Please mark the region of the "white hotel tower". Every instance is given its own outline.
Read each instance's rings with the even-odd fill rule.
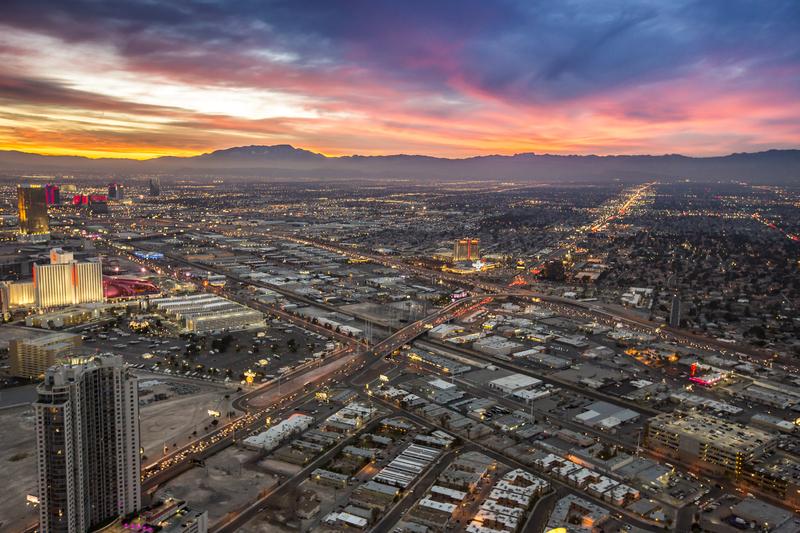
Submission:
[[[95,357],[77,364],[56,365],[47,370],[44,381],[37,389],[38,399],[35,404],[39,510],[40,515],[39,532],[81,533],[141,509],[139,405],[137,379],[125,366],[120,356],[107,355]]]
[[[103,301],[102,266],[99,261],[87,262],[78,262],[73,259],[73,254],[54,247],[50,253],[50,264],[46,265],[33,264],[33,282],[37,308],[47,308],[77,304]]]

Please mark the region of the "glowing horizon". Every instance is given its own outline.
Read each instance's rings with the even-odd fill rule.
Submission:
[[[680,154],[702,156],[800,146],[800,46],[795,29],[800,22],[800,6],[795,2],[615,2],[575,4],[556,0],[531,6],[525,2],[350,3],[337,6],[327,2],[251,4],[192,2],[101,4],[86,1],[29,3],[9,1],[0,10],[0,149],[51,155],[145,159],[163,156],[191,156],[235,146],[287,144],[331,156],[409,154],[452,157],[529,152],[560,154]]]

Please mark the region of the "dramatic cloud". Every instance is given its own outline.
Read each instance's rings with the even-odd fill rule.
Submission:
[[[704,154],[798,146],[800,137],[800,3],[793,0],[604,1],[342,1],[158,1],[125,2],[6,0],[0,7],[0,148],[46,153],[141,157],[192,154],[233,145],[289,143],[330,154],[415,152],[449,156],[529,151],[564,153],[664,153]]]

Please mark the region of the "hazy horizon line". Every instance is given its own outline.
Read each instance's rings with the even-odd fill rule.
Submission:
[[[339,159],[351,157],[359,157],[370,158],[403,156],[408,157],[422,157],[434,159],[455,161],[486,157],[514,157],[523,155],[561,157],[655,157],[678,156],[694,159],[706,159],[723,157],[741,154],[755,154],[776,151],[795,151],[800,150],[800,146],[789,148],[778,148],[774,147],[751,151],[738,151],[705,155],[693,155],[688,153],[676,152],[651,153],[645,152],[628,152],[604,153],[588,152],[584,153],[576,152],[563,153],[555,152],[511,152],[507,153],[489,152],[478,154],[452,157],[410,152],[395,152],[362,154],[356,152],[345,154],[331,154],[287,143],[261,144],[237,145],[214,149],[207,151],[200,151],[191,155],[179,155],[167,154],[142,158],[132,157],[127,154],[121,154],[117,157],[108,155],[95,157],[73,153],[52,153],[36,151],[30,151],[0,147],[0,153],[14,153],[46,157],[71,157],[89,160],[107,160],[153,161],[165,158],[188,159],[239,148],[259,147],[260,148],[289,147],[295,150],[308,152],[322,156],[328,159]]]

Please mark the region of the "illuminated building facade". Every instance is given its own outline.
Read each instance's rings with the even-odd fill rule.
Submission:
[[[467,238],[465,239],[460,239],[456,241],[454,247],[453,260],[454,262],[465,261],[469,261],[479,259],[479,239],[473,238]]]
[[[61,248],[51,248],[49,255],[51,264],[62,264],[71,263],[74,259],[74,253],[66,251]]]
[[[56,205],[60,204],[60,189],[58,185],[50,184],[45,185],[45,196],[47,205]]]
[[[121,356],[99,356],[90,360],[54,366],[47,370],[43,383],[37,387],[38,400],[33,404],[35,414],[39,509],[39,532],[44,533],[68,533],[89,531],[110,520],[133,513],[141,508],[139,407],[137,378],[125,367]]]
[[[20,239],[33,242],[43,242],[49,240],[49,220],[47,210],[47,202],[45,189],[39,186],[33,185],[18,186],[18,201],[19,223]]]
[[[29,379],[37,379],[44,375],[47,369],[54,365],[60,360],[75,355],[75,350],[81,343],[81,336],[69,333],[52,333],[30,339],[9,339],[9,353],[10,371],[12,376]]]
[[[36,302],[36,295],[35,288],[32,282],[2,282],[0,285],[0,298],[2,301],[2,309],[3,313],[8,313],[10,309],[21,308],[29,308],[35,306]]]
[[[33,282],[35,293],[35,305],[40,308],[46,308],[85,303],[102,302],[104,298],[103,293],[102,266],[100,262],[78,262],[72,259],[72,253],[53,251],[51,255],[51,265],[41,265],[35,264],[33,270]]]
[[[656,416],[649,420],[646,435],[646,444],[650,449],[717,475],[726,475],[739,478],[753,466],[754,462],[775,449],[777,444],[777,436],[762,430],[702,414],[673,412]]]
[[[150,299],[147,305],[181,324],[187,331],[198,332],[204,332],[243,329],[264,324],[264,316],[261,312],[219,296],[204,293],[195,295]]]
[[[135,515],[123,517],[111,524],[94,533],[127,533],[131,531],[143,533],[208,533],[208,516],[206,510],[198,510],[190,508],[185,501],[168,498],[156,502]]]
[[[117,183],[110,183],[108,186],[108,199],[113,200],[120,200],[124,199],[124,185]]]

